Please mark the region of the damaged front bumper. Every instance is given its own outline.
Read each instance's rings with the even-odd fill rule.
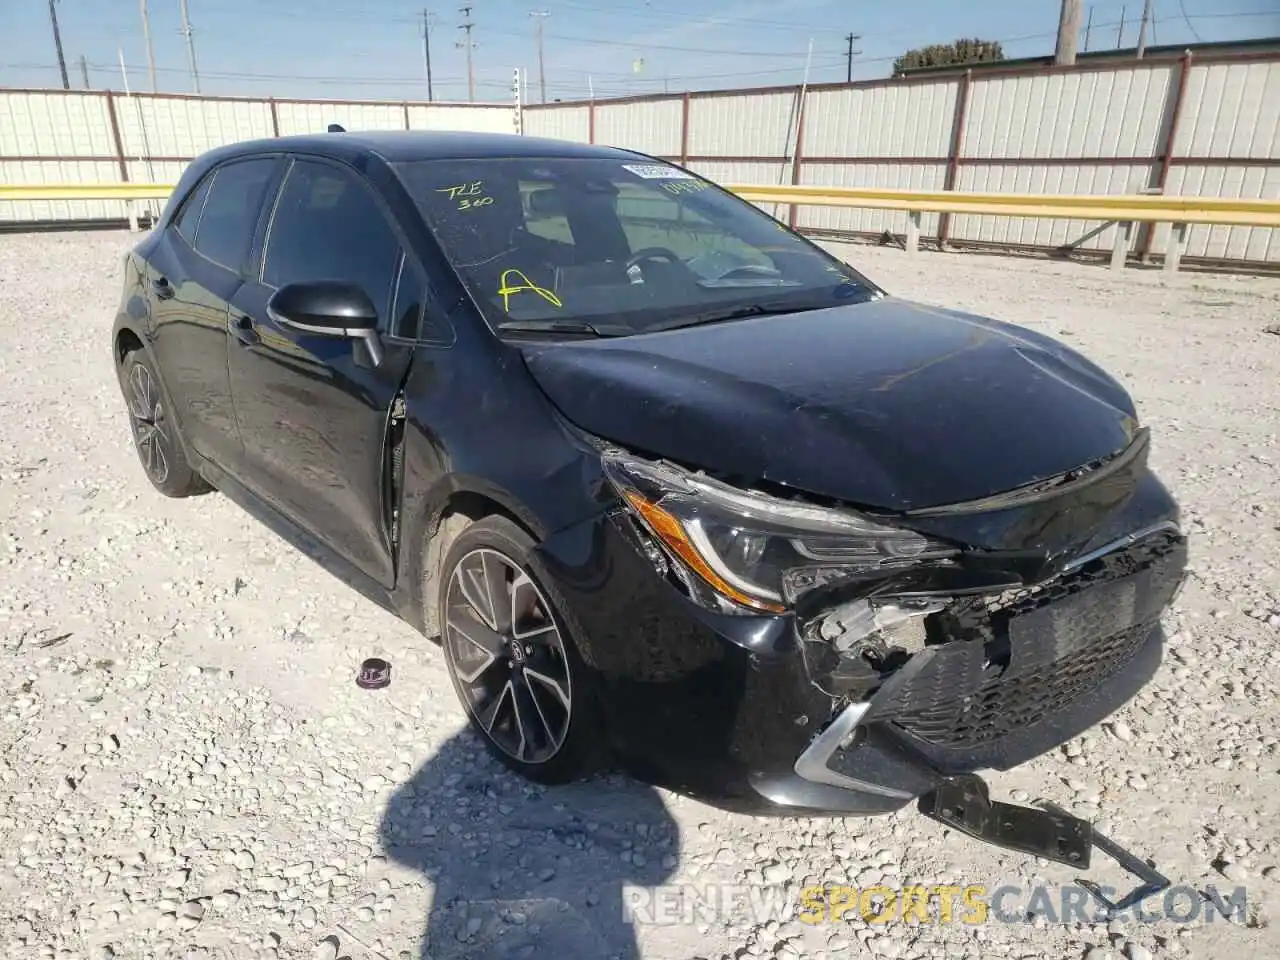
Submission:
[[[872,815],[898,810],[956,776],[1022,764],[1087,730],[1132,698],[1159,668],[1163,643],[1160,618],[1183,582],[1187,543],[1177,527],[1177,506],[1146,467],[1144,448],[1133,458],[1063,493],[918,519],[924,531],[977,547],[964,564],[815,591],[787,615],[734,616],[709,610],[683,594],[655,567],[653,550],[622,510],[550,537],[540,548],[542,563],[565,607],[586,666],[597,675],[600,706],[615,753],[634,775],[725,808],[763,814]]]
[[[779,806],[835,805],[839,799],[829,788],[905,803],[936,788],[944,779],[983,769],[1008,769],[1028,761],[1092,727],[1133,697],[1152,678],[1160,663],[1164,636],[1158,620],[1180,586],[1186,559],[1186,541],[1173,523],[1162,523],[1123,538],[1071,564],[1049,581],[1002,594],[954,601],[938,613],[951,627],[946,639],[918,650],[887,676],[847,669],[845,661],[862,657],[858,644],[833,657],[807,655],[812,678],[820,684],[846,683],[845,700],[835,695],[836,716],[800,755],[788,775],[757,778],[757,789]],[[876,648],[884,641],[872,635]]]

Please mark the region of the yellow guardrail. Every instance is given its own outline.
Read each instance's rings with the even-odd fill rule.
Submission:
[[[803,205],[831,205],[894,210],[1041,218],[1253,226],[1280,228],[1280,200],[1266,200],[1156,195],[1059,195],[1009,194],[798,186],[730,185],[726,188],[753,202],[774,202]]]
[[[908,213],[906,243],[908,254],[918,251],[921,214],[925,212],[1099,221],[1118,224],[1111,266],[1121,269],[1127,256],[1133,223],[1165,222],[1174,225],[1165,258],[1165,268],[1176,271],[1185,245],[1186,227],[1191,224],[1280,228],[1280,200],[1148,195],[1044,195],[826,187],[794,185],[730,185],[726,188],[747,200],[759,203],[836,206],[903,211]],[[173,185],[140,183],[0,185],[0,200],[48,201],[57,200],[132,200],[168,198]]]
[[[1112,269],[1122,270],[1126,262],[1134,223],[1169,223],[1173,225],[1164,255],[1165,270],[1177,271],[1185,246],[1188,224],[1280,228],[1280,200],[1221,198],[1156,195],[1046,195],[826,187],[791,185],[728,185],[727,189],[750,201],[806,205],[842,206],[903,211],[908,213],[906,248],[909,255],[917,253],[922,212],[1099,221],[1117,226],[1111,257]]]
[[[98,184],[58,184],[0,185],[0,200],[26,201],[165,199],[172,192],[173,184],[123,183],[102,183]]]

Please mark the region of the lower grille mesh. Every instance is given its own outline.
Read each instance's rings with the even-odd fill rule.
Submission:
[[[1110,554],[1051,582],[998,597],[973,600],[952,611],[947,634],[959,641],[937,646],[914,672],[910,662],[895,679],[885,713],[901,728],[921,740],[943,747],[975,747],[1022,730],[1066,709],[1121,668],[1142,647],[1177,588],[1185,561],[1185,542],[1179,537],[1161,534]]]

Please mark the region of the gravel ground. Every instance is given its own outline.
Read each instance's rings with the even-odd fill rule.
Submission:
[[[905,254],[864,246],[840,252],[896,294],[988,313],[1061,335],[1127,381],[1155,432],[1154,463],[1183,502],[1193,539],[1193,573],[1168,622],[1172,650],[1154,683],[1112,721],[1025,768],[990,778],[996,797],[1048,796],[1093,819],[1180,885],[1247,889],[1248,909],[1228,920],[1136,924],[1059,922],[1043,916],[1022,923],[822,924],[721,915],[675,925],[623,923],[623,885],[856,883],[1065,885],[1074,872],[981,846],[909,813],[875,820],[760,820],[730,815],[617,777],[553,791],[532,787],[499,771],[466,732],[441,660],[421,637],[345,588],[218,495],[173,502],[153,493],[136,462],[109,360],[108,341],[127,233],[0,236],[0,665],[0,950],[4,957],[452,958],[535,955],[579,957],[841,957],[864,951],[885,957],[1235,957],[1280,955],[1280,758],[1277,751],[1280,618],[1280,338],[1264,331],[1280,314],[1280,281],[1127,271],[1121,279],[1098,267],[971,255]],[[352,683],[359,660],[374,654],[394,662],[393,686],[370,694]],[[1099,856],[1093,876],[1119,888],[1127,878]]]

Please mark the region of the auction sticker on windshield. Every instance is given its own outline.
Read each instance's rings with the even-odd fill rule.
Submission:
[[[689,180],[694,179],[693,175],[676,167],[660,164],[623,164],[624,169],[644,179]]]

